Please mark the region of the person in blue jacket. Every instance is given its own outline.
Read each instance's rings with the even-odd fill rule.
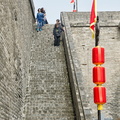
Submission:
[[[38,9],[37,18],[37,24],[38,22],[37,27],[37,32],[40,31],[42,31],[42,26],[44,26],[44,14],[42,13],[40,8]]]
[[[46,16],[46,12],[42,6],[41,10],[42,14],[43,12],[45,17],[44,18],[44,24],[48,24],[48,22]]]

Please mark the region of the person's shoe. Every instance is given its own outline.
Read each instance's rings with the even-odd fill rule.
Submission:
[[[39,32],[39,29],[36,29],[37,32]]]

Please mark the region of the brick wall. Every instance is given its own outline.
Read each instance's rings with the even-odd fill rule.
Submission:
[[[91,119],[87,116],[89,112],[90,114],[91,112],[92,118],[96,118],[97,114],[97,110],[96,106],[93,102],[93,93],[92,89],[96,85],[92,83],[92,69],[94,65],[92,64],[91,59],[91,55],[92,57],[91,51],[94,46],[94,41],[91,37],[91,32],[89,28],[89,21],[90,13],[88,12],[79,12],[77,13],[64,13],[62,16],[65,22],[64,21],[66,28],[66,34],[69,30],[69,35],[67,35],[68,42],[69,46],[69,49],[71,49],[72,60],[74,65],[75,75],[76,73],[76,79],[78,83],[79,89],[81,94],[81,98],[85,116],[87,120]],[[120,12],[99,12],[100,22],[101,27],[100,38],[100,46],[104,47],[106,51],[105,52],[106,61],[104,65],[102,66],[106,67],[107,75],[107,81],[104,85],[107,89],[107,104],[104,105],[104,109],[102,112],[106,118],[111,118],[115,120],[117,120],[120,116],[119,117],[120,110],[118,106],[120,106],[120,102],[119,101],[120,97],[119,92],[120,94],[120,73],[118,72],[120,69],[120,53],[119,49],[120,43],[120,30],[118,26],[120,22]]]
[[[29,71],[30,53],[30,49],[31,43],[34,38],[34,30],[33,26],[34,20],[34,16],[33,14],[34,10],[31,11],[31,8],[34,8],[30,3],[31,0],[5,0],[0,2],[0,99],[0,120],[22,120],[22,111],[25,106],[23,106],[24,101],[26,92],[26,88],[29,81]],[[73,56],[70,58],[70,62],[72,61],[73,66],[72,66],[71,74],[73,71],[74,75],[69,76],[75,78],[76,82],[72,81],[77,86],[73,86],[75,91],[77,87],[76,96],[75,94],[76,100],[77,110],[82,111],[78,116],[78,119],[81,115],[81,119],[91,120],[90,116],[91,112],[94,117],[96,114],[96,106],[93,102],[92,88],[96,85],[92,83],[91,70],[93,66],[91,62],[91,50],[94,46],[94,42],[91,38],[91,33],[88,27],[89,25],[89,13],[65,13],[67,14],[64,18],[66,27],[68,32],[67,35],[70,53]],[[120,72],[119,74],[120,68],[120,54],[119,50],[120,42],[120,31],[117,26],[120,21],[120,12],[100,12],[100,22],[102,26],[101,29],[100,45],[106,48],[106,63],[102,66],[105,66],[107,70],[107,83],[103,85],[107,88],[107,104],[105,104],[105,108],[103,112],[106,117],[112,118],[115,120],[120,117],[119,115],[120,111],[119,107],[120,105],[119,98],[120,100],[119,92],[120,94]],[[67,29],[70,28],[70,30]]]
[[[34,18],[32,13],[30,4],[28,0],[4,0],[0,1],[0,120],[21,120],[21,108],[23,103],[25,92],[25,87],[26,89],[27,82],[29,79],[29,71],[28,71],[30,55],[30,50],[31,42],[33,38],[33,26]]]

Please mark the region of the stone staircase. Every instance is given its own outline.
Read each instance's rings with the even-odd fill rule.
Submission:
[[[64,49],[62,44],[58,47],[54,47],[53,45],[53,41],[54,41],[52,33],[54,25],[45,25],[42,32],[35,32],[35,38],[32,44],[31,51],[30,72],[30,80],[29,80],[27,88],[26,87],[27,92],[25,100],[24,111],[23,110],[24,116],[23,120],[75,120],[75,118],[72,101],[71,96],[70,87],[67,70],[65,58],[64,53]]]

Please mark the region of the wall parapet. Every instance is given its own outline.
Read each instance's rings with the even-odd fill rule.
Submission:
[[[108,22],[106,23],[100,23],[100,27],[119,27],[119,24],[118,23]],[[86,24],[81,22],[73,23],[74,22],[70,23],[70,26],[73,27],[90,27],[90,24]]]
[[[93,90],[94,85],[92,81],[92,69],[93,67],[91,59],[92,59],[91,49],[93,48],[94,44],[94,40],[92,40],[91,36],[91,32],[89,28],[90,12],[79,12],[75,13],[71,12],[67,12],[65,13],[61,13],[61,18],[62,22],[65,26],[65,37],[64,44],[66,55],[70,80],[70,81],[74,81],[73,82],[71,86],[73,92],[73,93],[78,94],[75,90],[77,88],[78,88],[79,92],[79,96],[75,96],[73,100],[74,102],[75,105],[79,105],[79,103],[76,104],[75,102],[78,102],[77,97],[81,96],[80,103],[81,103],[84,117],[85,120],[92,120],[96,118],[97,118],[97,113],[96,106],[93,101],[93,93],[92,88]],[[106,120],[107,119],[115,119],[113,120],[120,118],[119,109],[118,110],[119,102],[119,98],[118,91],[120,90],[119,83],[120,75],[119,71],[120,67],[115,67],[120,65],[119,53],[120,54],[119,50],[120,42],[120,11],[105,11],[101,12],[98,12],[100,20],[100,28],[101,26],[100,35],[100,44],[102,47],[103,45],[106,50],[106,61],[107,61],[104,66],[107,68],[107,73],[111,73],[106,75],[108,80],[106,85],[105,83],[105,85],[107,89],[107,102],[104,106],[104,111],[103,109],[102,113]],[[80,114],[79,106],[77,106],[77,107],[79,111],[78,111],[76,116]],[[73,88],[76,84],[78,85],[74,90]],[[76,77],[72,79],[72,75]],[[68,55],[67,52],[71,52]],[[108,87],[112,85],[112,88]],[[91,116],[91,118],[88,117]],[[73,66],[71,67],[68,66]]]
[[[65,26],[65,36],[64,43],[65,53],[68,69],[68,71],[70,82],[72,94],[74,107],[76,118],[76,120],[92,120],[91,111],[89,107],[87,105],[88,102],[86,96],[84,95],[86,95],[83,89],[82,84],[80,85],[79,83],[83,81],[82,78],[82,72],[77,70],[75,67],[76,60],[75,59],[76,54],[72,51],[70,50],[75,47],[73,43],[72,44],[73,40],[71,33],[71,30],[68,17],[67,14],[68,13],[62,12],[61,15],[61,20],[62,22]]]

